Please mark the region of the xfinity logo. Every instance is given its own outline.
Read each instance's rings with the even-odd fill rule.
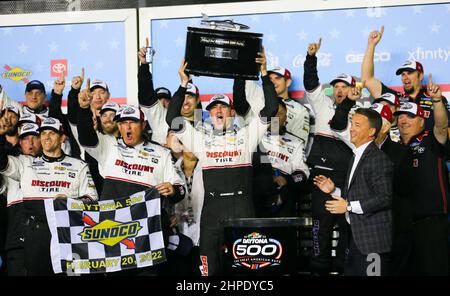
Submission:
[[[362,63],[364,57],[364,53],[350,53],[345,56],[345,59],[347,63]],[[387,62],[391,60],[391,53],[389,52],[379,52],[374,54],[374,62]]]
[[[450,55],[450,50],[445,49],[441,48],[433,49],[424,49],[420,47],[416,48],[415,48],[410,51],[408,51],[409,57],[408,59],[415,60],[443,60],[441,61],[447,62]]]

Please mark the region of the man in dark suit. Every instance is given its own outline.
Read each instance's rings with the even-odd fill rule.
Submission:
[[[372,275],[387,275],[387,266],[392,245],[392,217],[391,212],[393,165],[385,153],[378,149],[374,141],[382,126],[382,121],[379,113],[371,109],[361,108],[356,110],[352,120],[350,132],[350,139],[356,148],[348,169],[345,185],[342,189],[336,188],[332,180],[321,175],[314,178],[314,184],[324,192],[332,195],[333,200],[325,202],[325,209],[333,214],[341,214],[345,213],[347,221],[350,225],[351,235],[344,271],[344,275],[357,275],[361,276]]]

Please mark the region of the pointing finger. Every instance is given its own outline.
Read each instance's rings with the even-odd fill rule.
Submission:
[[[380,30],[380,34],[383,35],[384,33],[384,25],[382,25]]]
[[[320,37],[318,44],[319,49],[320,48],[322,40],[322,37]]]
[[[81,76],[80,76],[82,81],[84,81],[85,72],[85,68],[83,67],[82,66],[81,72]]]
[[[430,72],[428,75],[428,84],[430,88],[431,86],[432,84],[433,86],[432,75]]]
[[[89,93],[90,89],[90,78],[87,78],[86,87],[86,88]]]
[[[150,38],[146,37],[146,47],[149,47],[149,39]]]

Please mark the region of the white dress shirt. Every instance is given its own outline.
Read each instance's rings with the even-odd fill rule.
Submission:
[[[362,145],[357,148],[353,149],[354,157],[355,157],[351,170],[348,183],[348,188],[350,186],[353,175],[358,164],[365,150],[369,145],[372,141],[371,141]],[[357,214],[364,214],[359,201],[350,201],[351,209],[352,207],[351,212]],[[333,193],[333,195],[336,195],[341,196],[341,190],[337,187]],[[345,214],[347,222],[350,224],[349,214],[347,211]]]

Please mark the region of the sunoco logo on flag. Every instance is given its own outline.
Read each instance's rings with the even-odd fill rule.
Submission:
[[[164,243],[160,217],[161,206],[159,193],[155,188],[134,194],[127,198],[86,203],[76,199],[49,199],[44,201],[47,219],[51,235],[51,254],[54,273],[68,272],[73,273],[102,273],[119,271],[125,269],[139,268],[158,264],[165,261]]]

